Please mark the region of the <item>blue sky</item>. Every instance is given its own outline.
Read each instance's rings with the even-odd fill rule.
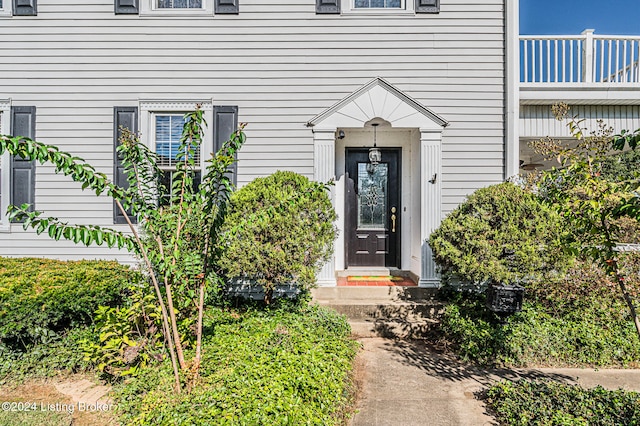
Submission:
[[[595,34],[606,35],[640,35],[640,0],[520,0],[520,33],[524,35],[537,35],[550,34],[575,35],[588,28],[595,29]]]

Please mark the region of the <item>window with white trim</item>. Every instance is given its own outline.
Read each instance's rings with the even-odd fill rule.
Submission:
[[[403,0],[354,0],[354,8],[357,9],[402,9]]]
[[[9,167],[10,159],[10,155],[6,152],[0,156],[0,231],[9,231],[9,223],[7,219],[6,213],[10,200],[10,171]],[[0,134],[8,135],[10,131],[10,103],[0,101]]]
[[[184,16],[207,15],[213,15],[213,0],[142,0],[140,15],[157,15]]]
[[[180,145],[185,113],[196,109],[196,103],[168,103],[142,102],[140,107],[141,115],[141,136],[148,147],[158,155],[158,165],[162,172],[159,180],[168,191],[163,194],[159,194],[159,204],[164,205],[170,204],[170,191],[172,187]],[[196,149],[195,158],[195,174],[194,185],[199,185],[204,167],[204,161],[200,152],[212,152],[213,148],[211,130],[205,126],[202,144]],[[212,104],[208,103],[199,103],[204,111],[204,118],[207,123],[212,123]]]
[[[11,3],[13,2],[10,0],[0,0],[0,17],[7,17],[12,16]]]
[[[156,9],[203,9],[203,0],[156,0]]]
[[[409,14],[413,15],[415,12],[415,0],[341,0],[341,9],[343,14]]]
[[[167,192],[159,195],[159,205],[168,205],[170,201],[170,195],[176,169],[177,158],[180,153],[179,149],[181,144],[180,140],[185,119],[183,114],[156,113],[154,117],[153,139],[155,148],[155,152],[158,156],[158,165],[162,172],[159,180]],[[194,186],[197,187],[201,181],[202,171],[200,159],[200,152],[201,146],[198,146],[195,151],[195,155],[194,160],[196,165],[195,169]]]

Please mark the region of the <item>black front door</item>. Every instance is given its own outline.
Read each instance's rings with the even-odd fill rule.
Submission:
[[[346,219],[345,235],[347,258],[347,267],[359,266],[380,267],[399,267],[400,245],[400,182],[399,175],[401,150],[397,148],[381,149],[382,161],[375,166],[369,163],[368,148],[346,148]]]

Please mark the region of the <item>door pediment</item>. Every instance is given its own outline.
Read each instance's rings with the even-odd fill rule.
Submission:
[[[306,126],[322,129],[334,129],[342,127],[364,127],[365,123],[375,118],[381,118],[391,123],[393,128],[414,128],[440,130],[448,125],[447,121],[396,88],[382,78],[376,78],[331,107],[316,116],[308,122]]]

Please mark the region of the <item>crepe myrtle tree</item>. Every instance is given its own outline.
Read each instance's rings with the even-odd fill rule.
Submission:
[[[619,220],[624,217],[640,221],[640,185],[639,174],[631,178],[607,177],[602,171],[603,161],[613,152],[625,149],[636,149],[640,141],[640,129],[633,131],[624,131],[616,135],[611,127],[599,120],[597,129],[591,130],[584,127],[584,120],[576,116],[569,116],[569,105],[560,103],[553,106],[552,110],[556,118],[561,121],[566,120],[571,134],[574,139],[573,144],[567,144],[548,138],[544,138],[531,144],[535,151],[550,159],[558,161],[561,167],[542,172],[538,184],[539,194],[558,210],[572,230],[568,246],[576,253],[581,253],[600,263],[616,283],[628,307],[637,332],[640,338],[640,322],[637,315],[637,308],[619,260],[623,254],[616,250],[622,236]]]
[[[180,392],[183,386],[180,376],[181,371],[186,375],[188,389],[197,377],[201,359],[204,301],[207,290],[216,286],[220,279],[215,266],[219,254],[218,231],[223,222],[232,188],[228,173],[235,160],[235,154],[245,141],[242,124],[207,162],[200,184],[194,186],[196,151],[202,142],[205,123],[200,107],[186,114],[171,188],[163,188],[158,179],[160,175],[156,154],[139,141],[138,136],[126,129],[121,127],[121,143],[117,150],[127,176],[129,188],[121,188],[84,160],[52,146],[20,136],[0,135],[0,154],[7,152],[27,160],[54,164],[55,171],[81,183],[82,189],[114,198],[116,206],[124,216],[130,232],[126,233],[100,226],[71,224],[52,217],[47,217],[40,211],[30,211],[31,205],[9,206],[8,215],[10,220],[23,222],[24,229],[33,228],[37,234],[46,233],[55,240],[66,239],[78,244],[124,248],[141,259],[161,311],[163,335],[169,351],[175,378],[175,391]],[[185,360],[184,347],[195,335],[195,356],[189,361]],[[169,190],[169,206],[158,206],[159,193]]]

